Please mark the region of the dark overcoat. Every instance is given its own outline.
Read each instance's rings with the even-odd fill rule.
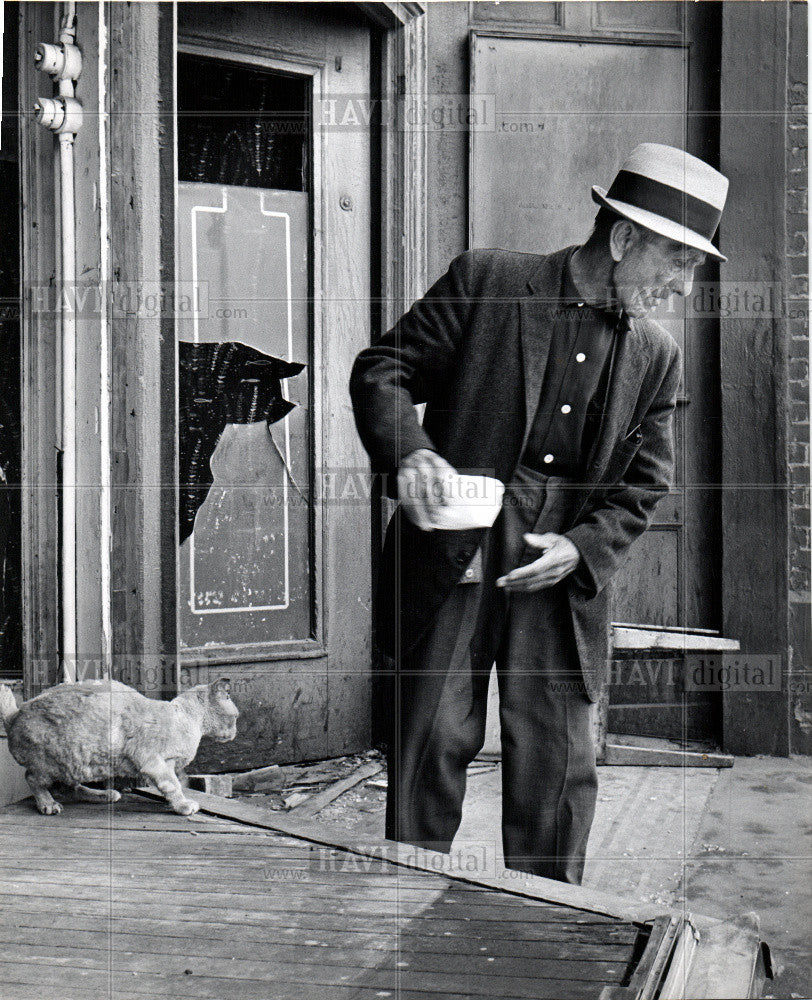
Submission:
[[[508,484],[521,456],[540,395],[568,249],[545,256],[497,250],[476,250],[463,253],[391,331],[357,357],[349,383],[357,426],[375,472],[386,474],[391,484],[402,459],[417,448],[433,448],[460,472],[485,472]],[[681,372],[680,350],[674,340],[656,321],[634,318],[620,339],[609,381],[607,406],[578,491],[571,524],[565,532],[582,554],[578,568],[566,578],[576,642],[589,698],[598,696],[609,652],[610,581],[634,539],[647,529],[654,507],[671,485],[674,465],[673,416]],[[376,643],[383,652],[396,657],[412,648],[425,632],[480,545],[484,529],[422,532],[397,510],[387,530],[377,599]],[[422,426],[414,408],[420,403],[426,404]]]

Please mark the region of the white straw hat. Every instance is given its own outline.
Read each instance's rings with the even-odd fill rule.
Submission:
[[[700,250],[721,261],[727,260],[710,241],[718,228],[728,189],[728,179],[703,161],[677,148],[655,143],[642,143],[636,147],[625,161],[608,191],[598,186],[592,188],[593,201],[642,226],[677,242]]]

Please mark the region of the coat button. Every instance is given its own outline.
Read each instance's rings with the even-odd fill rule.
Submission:
[[[569,404],[564,404],[561,408],[561,413],[564,414],[569,414],[571,411],[571,405]]]
[[[584,353],[580,352],[576,355],[576,360],[578,363],[582,363],[586,360],[586,356]]]
[[[553,462],[554,458],[553,454],[546,454],[543,459],[544,463],[548,464]]]

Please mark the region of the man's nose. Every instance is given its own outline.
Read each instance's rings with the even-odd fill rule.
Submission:
[[[671,289],[674,294],[684,297],[690,294],[693,284],[693,274],[690,273],[682,275],[671,283]]]

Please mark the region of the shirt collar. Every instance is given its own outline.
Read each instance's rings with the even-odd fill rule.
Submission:
[[[610,327],[615,327],[622,332],[629,328],[629,316],[619,307],[602,307],[587,303],[577,288],[572,277],[571,264],[571,259],[578,246],[572,248],[566,258],[562,272],[562,278],[561,299],[564,304],[590,309],[602,316]]]

